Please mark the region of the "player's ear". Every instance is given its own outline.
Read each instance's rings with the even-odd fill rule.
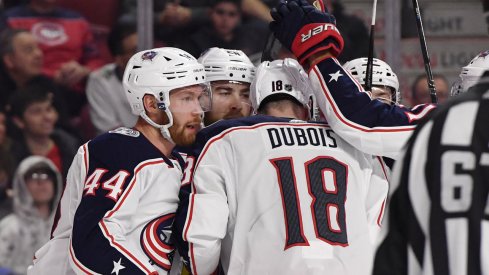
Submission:
[[[158,112],[157,101],[154,95],[149,94],[145,94],[143,98],[143,103],[145,111],[149,114],[157,113]]]

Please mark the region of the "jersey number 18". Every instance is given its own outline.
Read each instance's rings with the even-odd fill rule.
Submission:
[[[345,212],[345,207],[348,167],[341,162],[331,157],[321,156],[308,161],[304,163],[306,182],[309,194],[312,198],[312,202],[310,206],[316,238],[333,245],[348,246]],[[302,217],[300,207],[300,201],[298,193],[293,161],[292,157],[284,157],[270,160],[277,173],[284,211],[284,217],[286,225],[286,242],[284,250],[294,246],[307,246],[310,244],[304,234]]]

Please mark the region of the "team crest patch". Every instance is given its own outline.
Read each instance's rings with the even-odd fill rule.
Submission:
[[[141,233],[141,245],[146,255],[150,258],[152,263],[167,271],[171,270],[171,265],[174,253],[174,247],[171,241],[171,234],[172,226],[175,214],[173,213],[156,218],[147,224]]]
[[[121,134],[122,135],[133,137],[138,137],[140,134],[140,132],[136,130],[124,127],[120,127],[114,130],[109,131],[109,133]]]
[[[33,25],[31,32],[39,43],[50,46],[55,46],[60,45],[64,43],[69,39],[66,33],[63,25],[57,23],[51,22],[40,22]]]
[[[289,92],[292,91],[292,85],[290,84],[285,84],[284,87],[285,90]]]
[[[482,52],[479,54],[479,57],[484,57],[484,58],[488,56],[489,54],[489,50]]]
[[[152,61],[157,54],[157,52],[153,51],[147,51],[149,52],[145,52],[141,57],[143,61],[147,60]]]

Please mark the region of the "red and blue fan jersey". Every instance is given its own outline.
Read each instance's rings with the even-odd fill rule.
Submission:
[[[44,55],[43,73],[48,76],[53,77],[62,64],[73,60],[91,69],[95,69],[105,64],[97,48],[88,22],[79,14],[70,10],[60,8],[56,8],[53,12],[46,14],[41,14],[34,11],[27,5],[23,5],[6,10],[2,16],[2,24],[12,28],[29,30],[37,40]]]

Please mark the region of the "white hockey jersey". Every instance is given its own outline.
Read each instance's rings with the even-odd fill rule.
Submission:
[[[330,126],[344,139],[357,148],[365,153],[397,159],[402,148],[409,138],[420,120],[437,107],[432,104],[425,104],[416,106],[411,109],[398,105],[389,105],[377,100],[372,100],[369,93],[365,92],[360,84],[351,76],[347,70],[343,69],[335,58],[327,58],[312,68],[309,73],[310,80],[320,109],[326,117]]]
[[[69,171],[66,186],[61,199],[53,228],[51,240],[36,252],[34,263],[28,274],[115,274],[119,275],[148,274],[166,274],[170,269],[174,246],[170,242],[171,228],[178,203],[178,193],[180,188],[182,172],[181,165],[183,161],[178,154],[173,154],[171,160],[163,155],[139,132],[128,128],[120,128],[112,132],[102,135],[80,147]]]
[[[191,245],[188,254],[193,274],[209,274],[215,270],[220,258],[224,271],[229,274],[369,274],[373,259],[373,242],[378,231],[388,187],[387,176],[380,159],[360,152],[344,141],[326,125],[300,122],[264,116],[255,116],[236,120],[223,121],[206,128],[199,133],[195,151],[198,156],[196,160],[188,211],[182,237]]]

